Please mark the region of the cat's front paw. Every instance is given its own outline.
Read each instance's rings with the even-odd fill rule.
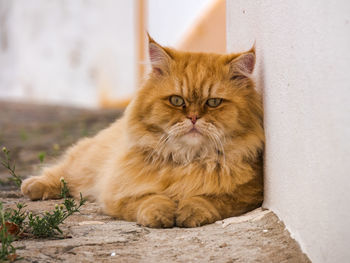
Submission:
[[[57,189],[54,189],[48,185],[46,181],[40,176],[35,176],[37,177],[32,177],[27,179],[23,181],[21,187],[22,194],[28,197],[32,200],[37,200],[41,199],[43,200],[51,198],[57,198],[58,196]]]
[[[142,202],[138,210],[137,217],[137,223],[144,226],[155,228],[168,228],[174,226],[175,213],[176,207],[175,203],[168,197],[159,195],[155,195],[150,197]]]
[[[192,198],[186,199],[179,202],[178,208],[176,212],[176,226],[183,227],[198,227],[203,225],[212,223],[220,219],[220,216],[216,208],[207,201],[199,197],[194,197]]]

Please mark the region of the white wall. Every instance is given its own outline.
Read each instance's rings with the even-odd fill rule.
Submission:
[[[257,82],[263,89],[265,113],[266,146],[265,171],[265,206],[276,212],[313,262],[349,262],[350,254],[350,140],[350,2],[346,0],[331,1],[325,0],[314,1],[302,0],[275,1],[270,0],[227,0],[228,50],[234,52],[250,48],[251,44],[256,40],[258,60],[257,75]]]
[[[175,47],[179,42],[183,36],[205,8],[209,5],[212,0],[147,0],[148,6],[148,20],[147,22],[150,35],[158,42],[163,45]]]
[[[135,18],[134,1],[115,0],[91,1],[76,0],[72,1],[54,0],[0,0],[0,99],[17,99],[89,106],[97,105],[99,93],[105,89],[111,90],[113,95],[118,98],[128,97],[135,89],[136,80],[135,27]]]

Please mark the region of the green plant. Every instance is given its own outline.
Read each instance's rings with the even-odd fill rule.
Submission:
[[[22,209],[27,206],[26,205],[21,203],[17,203],[16,205],[17,209],[9,209],[5,210],[4,215],[4,217],[7,222],[11,222],[18,226],[19,230],[23,230],[24,226],[24,222],[27,216],[26,211],[25,213]]]
[[[61,194],[64,198],[64,202],[60,205],[56,205],[54,212],[45,212],[42,216],[38,215],[34,216],[30,213],[28,216],[30,231],[35,237],[52,237],[58,234],[58,233],[62,234],[62,231],[59,226],[61,224],[70,216],[75,213],[79,212],[81,207],[86,201],[82,196],[80,192],[80,200],[77,204],[74,199],[68,197],[69,190],[65,181],[61,180],[62,183]]]
[[[18,186],[16,187],[20,187],[22,183],[22,179],[16,174],[15,169],[15,163],[14,161],[12,166],[11,164],[10,151],[5,147],[3,147],[2,150],[4,154],[5,157],[6,158],[1,160],[1,164],[7,169],[8,169],[12,177],[9,179],[12,181]]]
[[[68,199],[66,198],[69,197],[69,189],[66,182],[65,182],[64,178],[61,178],[60,180],[61,186],[61,190],[60,197],[64,199]]]
[[[28,134],[25,130],[21,130],[20,133],[20,137],[22,141],[26,141],[28,138]]]
[[[63,203],[59,205],[55,204],[55,209],[51,212],[46,212],[42,214],[34,215],[31,213],[27,213],[22,210],[26,205],[17,202],[17,209],[8,209],[4,212],[2,214],[4,218],[4,222],[10,223],[15,230],[15,234],[20,234],[24,232],[28,235],[32,235],[35,237],[43,238],[56,236],[63,233],[59,226],[70,216],[80,211],[81,206],[85,204],[86,200],[83,198],[80,192],[80,199],[78,203],[73,199],[69,195],[69,190],[66,182],[61,178],[61,196],[64,198]]]
[[[32,234],[36,237],[51,237],[55,235],[56,231],[62,234],[62,232],[60,228],[59,229],[59,224],[63,223],[64,214],[62,206],[57,206],[54,211],[50,213],[46,212],[44,215],[40,216],[39,215],[33,216],[32,213],[29,213],[28,218],[29,221],[28,224],[30,228]]]
[[[38,154],[38,158],[41,164],[42,163],[43,163],[45,159],[46,155],[46,153],[45,152],[41,152]]]
[[[31,212],[28,216],[28,223],[31,233],[36,237],[52,237],[58,234],[62,234],[62,231],[59,226],[70,216],[75,213],[79,212],[81,207],[86,201],[82,196],[80,192],[80,200],[78,204],[73,198],[69,197],[69,189],[64,179],[62,177],[61,182],[61,197],[65,199],[61,205],[56,205],[54,211],[50,212],[46,212],[42,215],[38,215],[34,216]]]
[[[17,256],[16,254],[16,250],[12,243],[14,241],[14,237],[10,234],[10,230],[9,232],[7,227],[8,223],[5,219],[5,214],[3,210],[3,206],[1,201],[0,203],[0,235],[1,245],[0,258],[0,262],[7,261],[13,261],[15,260]]]
[[[35,237],[40,237],[40,238],[57,236],[55,235],[63,233],[59,226],[70,216],[75,213],[80,212],[80,208],[85,204],[86,200],[83,198],[81,192],[79,203],[70,197],[68,185],[62,177],[61,182],[61,197],[64,199],[62,204],[56,205],[54,211],[45,213],[41,215],[34,215],[30,213],[23,212],[23,208],[27,205],[20,203],[16,203],[16,209],[9,209],[3,210],[3,205],[0,201],[0,239],[1,243],[0,258],[0,262],[8,261],[12,262],[17,259],[16,249],[12,244],[15,239],[22,237],[24,232]],[[1,160],[1,164],[8,169],[12,177],[10,180],[14,181],[19,188],[23,180],[15,173],[15,163],[11,164],[10,151],[4,146],[2,150],[6,158]],[[45,153],[39,153],[38,157],[41,163],[44,161]]]

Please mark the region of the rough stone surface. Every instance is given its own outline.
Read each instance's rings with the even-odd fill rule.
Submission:
[[[140,226],[133,222],[119,221],[99,213],[99,209],[95,203],[87,203],[82,209],[80,215],[74,215],[67,219],[63,227],[65,239],[23,239],[13,244],[18,247],[17,254],[23,258],[20,262],[118,262],[252,262],[309,262],[306,256],[302,253],[298,244],[291,238],[283,223],[270,211],[264,211],[260,208],[251,215],[234,218],[231,223],[229,219],[198,228],[151,229]],[[56,204],[60,204],[60,200],[40,201],[32,202],[13,192],[7,192],[9,197],[3,192],[0,199],[6,207],[14,206],[16,202],[23,202],[27,204],[26,210],[36,213],[52,210]]]
[[[37,239],[29,238],[16,241],[17,253],[22,259],[17,262],[226,262],[310,262],[306,256],[302,253],[299,246],[290,236],[284,225],[272,211],[259,209],[240,217],[232,218],[209,225],[197,228],[152,229],[139,226],[135,223],[116,220],[99,212],[98,206],[94,203],[88,203],[81,208],[81,213],[68,218],[62,228],[65,239]],[[52,160],[56,155],[50,155],[50,150],[55,143],[61,145],[60,152],[70,144],[59,134],[67,130],[72,135],[68,142],[80,136],[80,123],[86,123],[86,119],[91,120],[87,128],[105,126],[108,121],[112,121],[121,113],[117,111],[98,112],[71,110],[64,108],[58,108],[50,111],[51,107],[40,106],[40,112],[43,116],[44,121],[38,121],[32,113],[38,111],[38,107],[34,106],[17,104],[6,104],[7,113],[0,116],[1,134],[1,144],[5,144],[9,148],[14,147],[18,167],[27,167],[20,170],[24,172],[28,169],[36,170],[35,166],[38,166],[37,151],[44,150],[48,153],[48,160]],[[3,182],[0,189],[0,201],[4,203],[4,207],[14,207],[17,202],[24,202],[27,206],[25,210],[35,213],[41,213],[54,209],[55,204],[59,204],[61,200],[38,201],[32,202],[25,198],[6,181],[6,170],[1,169]],[[17,119],[30,120],[16,123],[17,110],[25,107]],[[21,129],[31,136],[24,140],[20,139],[21,135]],[[41,134],[48,137],[44,140],[40,140]],[[59,111],[62,118],[56,117]],[[4,106],[3,102],[0,107],[0,112]],[[32,157],[26,158],[29,153]],[[62,112],[67,112],[64,117]]]

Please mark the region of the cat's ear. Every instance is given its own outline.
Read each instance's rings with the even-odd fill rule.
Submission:
[[[250,77],[254,70],[256,58],[255,53],[255,47],[252,48],[252,49],[247,52],[244,53],[233,59],[230,63],[230,69],[231,79],[240,79],[246,77]]]
[[[150,37],[148,33],[147,33],[149,41],[149,55],[152,68],[153,72],[160,75],[164,75],[165,73],[169,71],[169,67],[171,62],[171,58],[164,48],[156,42]]]

